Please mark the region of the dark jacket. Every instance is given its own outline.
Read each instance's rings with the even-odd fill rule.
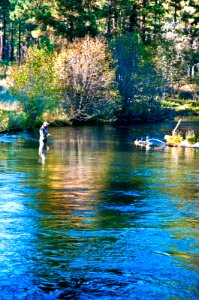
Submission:
[[[46,142],[47,142],[48,135],[48,131],[46,127],[42,126],[39,131],[40,133],[40,140]]]

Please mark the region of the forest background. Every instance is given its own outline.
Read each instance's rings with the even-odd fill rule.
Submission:
[[[149,121],[158,121],[184,114],[199,115],[199,92],[198,86],[199,76],[198,29],[199,10],[196,0],[152,0],[34,0],[0,0],[0,68],[2,87],[0,98],[0,131],[37,127],[45,119],[55,124],[79,124],[91,122],[100,123],[108,122],[125,123]]]

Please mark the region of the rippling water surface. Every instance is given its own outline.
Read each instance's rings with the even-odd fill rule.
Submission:
[[[148,136],[161,139],[176,126],[173,122],[159,124],[125,127],[86,127],[48,128],[52,135],[45,161],[41,160],[38,155],[38,135],[26,133],[0,136],[0,283],[0,299],[155,299],[199,299],[199,153],[196,149],[169,148],[145,149],[134,146],[132,141],[138,138]],[[182,131],[191,128],[198,131],[198,122],[184,122],[181,126]]]

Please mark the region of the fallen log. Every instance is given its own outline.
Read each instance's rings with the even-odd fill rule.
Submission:
[[[185,140],[184,139],[181,143],[171,144],[165,142],[157,139],[155,139],[151,138],[153,139],[139,140],[135,140],[134,143],[136,146],[149,147],[167,147],[165,146],[172,147],[179,147],[190,148],[194,148],[199,149],[199,142],[192,144],[188,142]]]
[[[149,139],[147,136],[146,140],[140,139],[141,140],[136,139],[134,142],[135,145],[140,146],[144,146],[148,148],[151,147],[166,147],[164,146],[175,147],[194,148],[199,149],[199,142],[196,142],[196,137],[193,131],[188,130],[186,133],[186,137],[184,140],[180,133],[176,133],[176,131],[180,124],[182,119],[179,119],[178,123],[172,131],[172,135],[165,135],[164,138],[165,141],[153,138]],[[189,135],[191,134],[191,139],[189,139]],[[195,143],[193,142],[195,139]]]

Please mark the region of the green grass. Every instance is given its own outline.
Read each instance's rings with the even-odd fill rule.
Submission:
[[[161,101],[163,108],[168,108],[176,111],[176,112],[179,116],[182,112],[182,115],[191,115],[189,114],[195,115],[199,115],[199,100],[193,100],[175,99],[166,99]]]

